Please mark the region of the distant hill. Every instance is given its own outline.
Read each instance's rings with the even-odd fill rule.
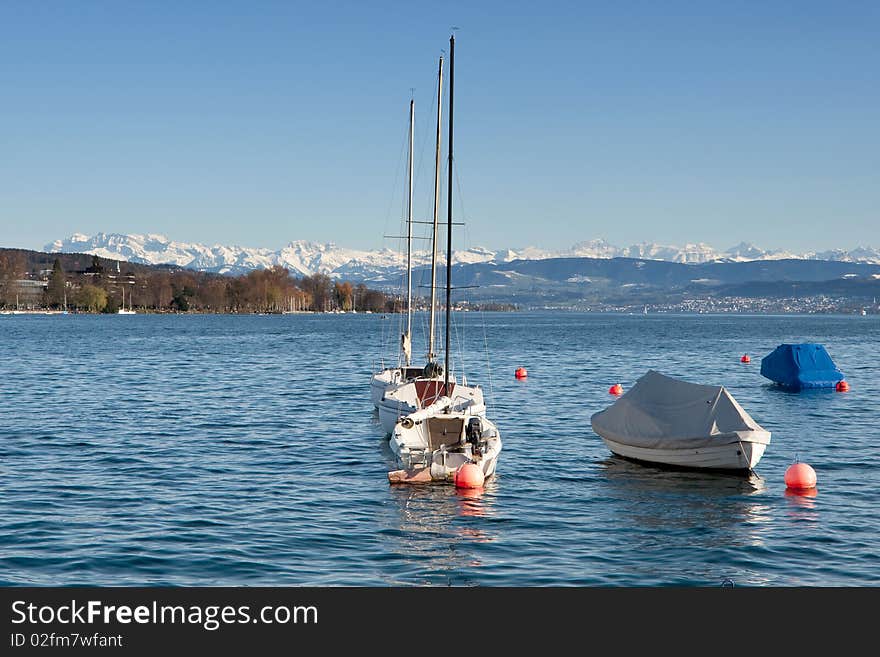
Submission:
[[[880,296],[880,265],[829,261],[787,259],[745,262],[720,262],[688,264],[626,258],[599,259],[593,258],[557,258],[537,261],[523,260],[500,264],[488,263],[454,266],[453,278],[457,286],[476,286],[470,291],[475,298],[518,299],[523,303],[583,300],[603,301],[662,302],[679,295],[770,297],[815,294],[867,297]],[[417,280],[425,275],[417,270]]]
[[[741,296],[751,298],[775,298],[792,296],[829,295],[851,298],[880,297],[880,264],[834,260],[792,259],[770,259],[746,261],[716,261],[691,264],[639,258],[550,257],[539,259],[515,259],[507,261],[466,262],[453,265],[453,279],[456,287],[469,289],[456,291],[455,298],[534,305],[552,303],[574,303],[583,301],[624,303],[658,303],[690,296]],[[92,256],[87,254],[59,254],[13,249],[0,249],[0,253],[18,253],[27,260],[29,270],[50,269],[55,257],[60,257],[65,270],[83,270],[90,264]],[[347,272],[345,279],[357,283],[364,282],[372,288],[393,292],[400,288],[401,271],[398,267],[388,268],[383,274],[372,270],[358,272],[355,267],[334,269]],[[121,265],[124,271],[138,272],[184,268],[178,265],[151,265],[129,262]],[[416,293],[425,296],[430,268],[420,265],[414,269]],[[291,268],[292,275],[301,276],[301,270]],[[118,260],[105,260],[113,267]]]
[[[62,268],[67,272],[85,271],[92,263],[94,255],[85,253],[50,253],[31,250],[0,247],[0,257],[7,266],[15,266],[15,276],[25,272],[33,274],[43,270],[51,269],[56,258],[60,261]],[[178,267],[163,265],[147,265],[122,261],[117,259],[100,258],[101,264],[108,269],[115,269],[118,264],[121,271],[138,274],[143,272],[179,269]]]

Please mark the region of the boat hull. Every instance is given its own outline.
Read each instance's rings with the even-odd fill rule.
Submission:
[[[399,419],[408,415],[416,411],[417,407],[398,400],[381,399],[378,405],[379,419],[380,423],[385,434],[391,434],[394,430],[394,428]]]
[[[386,390],[392,386],[392,370],[386,370],[373,375],[370,382],[371,400],[374,407],[378,408]]]
[[[455,451],[435,450],[428,456],[426,465],[415,467],[408,463],[405,455],[401,453],[401,446],[392,442],[391,447],[397,457],[400,470],[389,472],[388,477],[390,483],[410,483],[453,482],[457,470],[466,463],[475,463],[482,471],[485,479],[489,479],[495,474],[497,462],[502,446],[500,435],[488,442],[488,448],[484,454],[476,456],[470,451],[459,452]]]
[[[380,423],[385,434],[391,434],[400,419],[430,405],[440,397],[445,381],[442,377],[429,378],[417,377],[388,387],[377,405]],[[450,381],[453,390],[452,399],[452,406],[461,410],[466,406],[471,407],[474,414],[482,414],[485,410],[482,393],[478,387],[458,386],[453,377]]]
[[[371,394],[371,401],[376,408],[379,408],[385,393],[392,390],[406,382],[422,376],[423,368],[409,368],[388,368],[374,374],[371,378],[370,386]],[[392,424],[390,429],[386,429],[389,431],[394,428]]]
[[[481,469],[485,478],[493,477],[502,447],[501,435],[494,423],[482,416],[458,412],[427,415],[423,420],[415,413],[396,426],[390,438],[389,445],[397,460],[398,470],[388,473],[389,483],[411,483],[452,482],[458,469],[466,463],[475,464]],[[464,430],[465,425],[476,422],[476,434]],[[436,428],[430,428],[433,421],[440,422]]]
[[[605,444],[616,455],[638,461],[694,469],[725,470],[751,470],[756,466],[764,454],[767,444],[762,442],[743,441],[725,444],[682,449],[662,449],[638,447],[621,443],[602,437]]]

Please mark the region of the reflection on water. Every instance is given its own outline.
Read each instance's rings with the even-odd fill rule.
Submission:
[[[753,471],[747,474],[737,473],[712,472],[695,470],[674,469],[635,462],[613,455],[600,462],[600,468],[612,485],[622,486],[634,491],[659,493],[679,491],[713,497],[735,495],[753,495],[766,489],[765,480]]]
[[[670,469],[633,462],[613,455],[599,464],[614,503],[619,506],[617,516],[621,522],[642,530],[647,529],[672,533],[691,532],[684,535],[685,543],[712,547],[728,546],[732,543],[737,544],[759,545],[763,544],[762,529],[771,520],[771,510],[765,499],[767,490],[764,480],[755,473],[735,474]]]
[[[771,382],[763,385],[762,388],[771,393],[778,393],[802,399],[810,399],[814,400],[818,398],[834,396],[837,392],[834,387],[821,387],[796,389],[782,386]]]
[[[490,480],[484,489],[461,490],[447,484],[397,485],[388,487],[390,498],[395,502],[398,512],[398,522],[394,535],[398,557],[417,569],[424,584],[467,585],[476,583],[468,573],[468,569],[483,567],[484,561],[475,547],[496,541],[497,535],[485,521],[494,515],[496,481]]]
[[[484,492],[482,488],[478,489],[456,489],[456,495],[459,501],[459,512],[461,516],[484,517],[487,515],[487,510],[485,505],[482,500]]]
[[[819,519],[819,515],[816,502],[816,498],[818,494],[818,489],[814,487],[809,489],[801,490],[796,490],[788,488],[785,489],[785,497],[788,504],[788,517],[800,521],[817,522]]]
[[[813,501],[809,498],[815,498],[818,493],[818,489],[815,487],[807,489],[796,489],[786,488],[785,493],[787,498],[800,504],[808,506],[811,508],[814,506]]]
[[[441,530],[453,524],[456,518],[466,517],[485,518],[493,515],[495,502],[494,490],[496,483],[490,479],[484,488],[474,489],[458,489],[451,485],[443,484],[408,485],[389,485],[389,494],[399,504],[401,518],[400,529],[407,531]]]

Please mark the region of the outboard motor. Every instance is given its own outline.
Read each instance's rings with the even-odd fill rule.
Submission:
[[[482,453],[482,425],[479,417],[475,417],[470,418],[466,427],[466,438],[473,446],[474,453]]]

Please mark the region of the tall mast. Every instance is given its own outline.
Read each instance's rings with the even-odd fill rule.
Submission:
[[[451,308],[452,239],[453,185],[453,112],[454,90],[454,33],[450,38],[449,110],[448,161],[447,214],[446,301],[445,354],[445,372],[444,393],[449,395],[450,347]]]
[[[411,98],[409,118],[409,147],[408,180],[407,221],[407,327],[403,342],[405,361],[407,368],[410,364],[411,357],[412,298],[412,276],[411,269],[412,233],[413,179],[414,123],[414,99]]]
[[[438,92],[436,138],[434,191],[433,210],[433,227],[431,273],[431,298],[429,332],[429,342],[427,360],[430,363],[434,361],[435,355],[434,346],[436,314],[436,271],[439,206],[440,178],[442,103],[443,59],[442,55],[439,60],[438,81]]]

